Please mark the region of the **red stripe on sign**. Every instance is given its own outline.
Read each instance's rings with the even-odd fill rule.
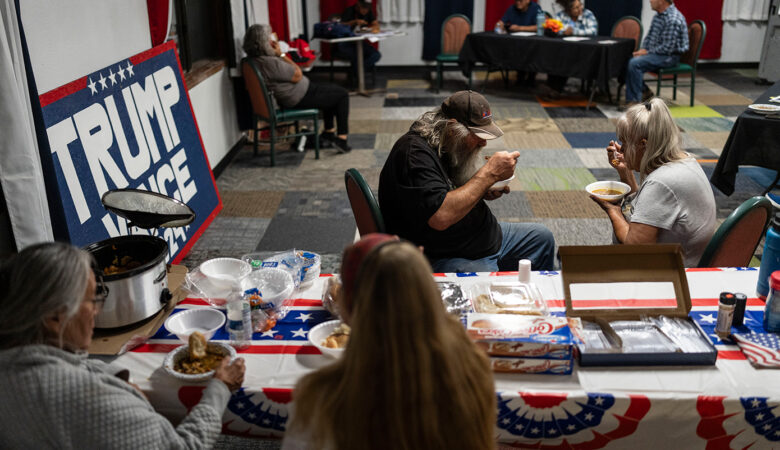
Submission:
[[[741,351],[737,350],[718,350],[717,359],[730,360],[745,360],[747,359]]]
[[[301,306],[318,307],[322,307],[323,305],[321,300],[309,299],[294,299],[292,302],[292,306]]]
[[[572,306],[576,308],[599,308],[622,307],[646,308],[647,307],[676,307],[677,303],[676,299],[670,299],[605,299],[583,300],[578,300],[572,301]]]
[[[87,88],[87,76],[73,81],[72,82],[49,91],[39,96],[39,101],[42,108],[83,89]]]
[[[310,354],[317,355],[322,353],[317,348],[311,345],[253,345],[236,351],[241,354]],[[182,344],[149,344],[147,343],[133,349],[132,352],[141,353],[168,353]]]
[[[163,53],[171,49],[175,49],[175,41],[171,40],[164,43],[154,47],[146,51],[130,57],[129,59],[132,64],[136,64],[147,60],[153,57]]]

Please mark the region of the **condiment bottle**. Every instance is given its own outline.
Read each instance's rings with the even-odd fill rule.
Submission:
[[[771,225],[767,231],[765,239],[765,243],[761,260],[757,286],[757,294],[761,299],[765,299],[769,290],[769,277],[775,271],[780,269],[780,211],[774,215]]]
[[[734,293],[736,302],[735,306],[735,310],[733,316],[732,326],[742,326],[744,321],[744,315],[746,306],[747,296],[742,293]]]
[[[764,314],[763,325],[764,330],[768,332],[780,332],[780,270],[772,273],[770,280],[770,286],[769,295],[767,296]]]
[[[722,339],[727,338],[730,333],[736,302],[736,298],[734,294],[729,292],[722,292],[720,295],[718,308],[717,321],[715,329],[716,334]]]

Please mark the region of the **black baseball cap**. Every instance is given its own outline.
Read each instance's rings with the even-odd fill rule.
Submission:
[[[441,106],[441,110],[447,118],[454,119],[463,124],[479,137],[486,140],[495,139],[502,136],[504,133],[498,126],[493,123],[491,110],[488,101],[479,93],[469,90],[457,92],[444,100]]]

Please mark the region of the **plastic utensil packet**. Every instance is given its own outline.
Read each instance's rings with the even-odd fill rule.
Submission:
[[[655,324],[658,329],[678,346],[683,352],[687,353],[710,352],[711,348],[693,323],[685,319],[665,316],[659,316],[645,319]]]
[[[600,325],[594,322],[582,321],[582,326],[579,331],[580,336],[582,341],[579,346],[580,351],[589,353],[592,352],[614,352],[619,351],[619,345],[616,343],[610,340],[608,335],[604,333]]]
[[[653,324],[646,321],[638,321],[622,320],[610,322],[611,327],[622,340],[622,351],[625,353],[654,353],[675,352],[679,350],[675,344],[667,337]]]

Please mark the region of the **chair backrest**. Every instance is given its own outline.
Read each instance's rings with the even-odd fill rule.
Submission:
[[[743,267],[748,265],[758,244],[763,236],[772,214],[772,206],[769,200],[763,196],[755,196],[745,201],[734,211],[728,217],[716,231],[706,248],[699,262],[698,267]]]
[[[242,60],[242,72],[246,88],[249,94],[254,114],[263,120],[272,124],[276,122],[275,107],[272,99],[259,69],[257,61],[250,57],[247,57]]]
[[[348,197],[359,232],[361,236],[371,233],[385,231],[384,223],[380,208],[374,195],[367,183],[357,169],[351,168],[345,172],[345,183]]]
[[[640,20],[634,16],[624,16],[615,23],[612,29],[611,36],[619,38],[629,38],[635,40],[635,51],[638,50],[641,43],[643,32],[643,28]]]
[[[466,37],[471,31],[471,23],[468,17],[462,14],[453,14],[446,18],[442,24],[441,35],[441,53],[450,55],[459,53]]]
[[[701,20],[696,20],[691,23],[688,28],[689,36],[689,50],[680,56],[680,62],[687,64],[695,68],[706,36],[706,24]]]

